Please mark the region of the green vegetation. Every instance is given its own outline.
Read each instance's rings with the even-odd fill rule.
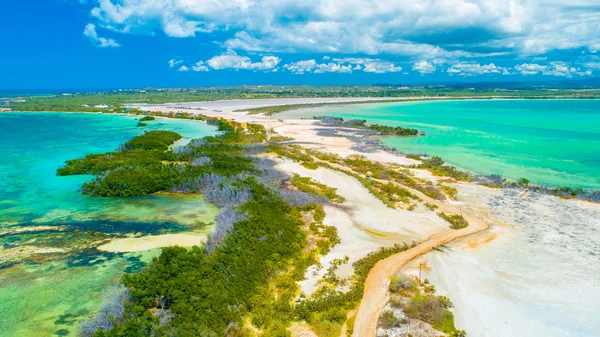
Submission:
[[[449,186],[440,184],[439,187],[451,200],[457,200],[458,192],[456,189]]]
[[[411,200],[419,201],[419,198],[405,189],[390,182],[384,184],[377,180],[390,180],[418,190],[431,197],[440,200],[445,200],[444,194],[432,184],[428,182],[423,184],[410,177],[407,170],[392,169],[382,164],[372,162],[361,156],[352,156],[343,159],[336,155],[317,152],[302,148],[296,145],[283,146],[283,144],[271,147],[272,151],[282,156],[301,162],[303,166],[308,165],[315,168],[321,166],[336,170],[352,176],[358,180],[375,196],[391,208],[397,207],[397,202],[401,202],[407,205],[408,209],[415,209]],[[342,165],[351,169],[352,171],[341,168],[337,165]]]
[[[421,156],[417,155],[418,154],[414,154],[408,153],[410,154],[406,154],[406,157],[410,159],[417,160],[422,160]]]
[[[181,139],[181,135],[174,132],[166,131],[152,131],[144,134],[144,135],[135,137],[131,140],[123,144],[122,149],[123,151],[142,150],[151,150],[166,151],[171,144],[180,139]]]
[[[402,291],[412,291],[416,290],[419,284],[415,278],[407,277],[405,277],[393,276],[390,282],[390,284],[389,288],[390,292],[395,293]]]
[[[376,124],[366,124],[367,121],[363,119],[357,119],[343,120],[345,119],[340,117],[318,116],[313,116],[312,119],[319,120],[324,123],[330,125],[337,125],[371,130],[381,134],[389,135],[406,136],[413,136],[421,134],[417,129],[398,127],[400,126],[388,126]],[[355,104],[361,102],[354,102]]]
[[[448,299],[429,294],[422,294],[420,293],[415,295],[404,310],[407,316],[413,319],[418,319],[428,323],[434,328],[448,334],[456,333],[456,328],[454,325],[454,318],[452,313],[449,309],[452,307],[451,303]]]
[[[298,209],[299,212],[295,217],[302,220],[304,214],[311,212],[313,220],[308,227],[308,231],[317,249],[312,252],[317,253],[321,255],[325,255],[330,252],[331,248],[340,243],[341,241],[336,227],[324,225],[323,221],[324,221],[326,214],[322,204],[312,203]],[[292,212],[296,215],[295,211]]]
[[[137,124],[138,127],[144,127],[148,125],[145,121],[151,121],[155,120],[155,117],[151,116],[145,116],[140,119]]]
[[[457,330],[454,324],[454,318],[453,313],[449,310],[454,306],[446,296],[435,296],[435,286],[429,285],[428,279],[421,283],[417,278],[405,276],[394,276],[391,281],[389,290],[392,294],[391,303],[392,307],[400,309],[411,319],[417,319],[428,323],[435,329],[454,337],[462,337],[466,336],[464,331]],[[402,322],[394,316],[392,311],[384,311],[378,320],[381,327],[388,328],[408,323],[408,321]]]
[[[290,182],[293,186],[297,188],[301,191],[322,197],[324,197],[333,202],[341,203],[345,201],[345,199],[336,193],[336,189],[320,183],[316,182],[309,177],[302,177],[296,174],[292,178]]]
[[[433,211],[438,208],[438,206],[434,204],[429,203],[425,203],[425,205],[429,210]]]
[[[306,240],[299,220],[290,216],[290,208],[285,201],[250,177],[242,183],[252,189],[252,198],[242,205],[242,210],[248,215],[248,219],[237,222],[234,231],[209,254],[198,246],[188,250],[176,247],[163,249],[161,256],[139,274],[126,275],[123,280],[131,293],[132,301],[123,323],[107,333],[98,333],[97,336],[146,336],[149,331],[154,330],[158,336],[196,336],[197,332],[218,335],[238,333],[241,329],[242,317],[262,305],[262,301],[256,302],[259,292],[272,276],[288,269],[292,260],[299,259]],[[167,310],[174,318],[163,325],[151,312],[157,309]],[[256,319],[257,326],[284,334],[283,327]],[[291,297],[286,301],[279,301],[280,309],[289,308],[274,314],[282,315],[291,314]]]
[[[182,136],[166,131],[153,131],[134,138],[122,145],[120,151],[103,154],[91,154],[84,158],[67,161],[66,165],[57,171],[58,175],[92,174],[97,175],[96,179],[83,185],[83,193],[95,196],[113,197],[118,196],[140,196],[162,191],[168,191],[181,184],[204,174],[215,174],[230,176],[243,172],[253,172],[252,159],[243,154],[245,145],[264,142],[266,138],[266,130],[261,125],[252,125],[245,128],[240,124],[219,119],[207,119],[226,132],[217,136],[206,137],[200,142],[194,143],[181,153],[176,153],[168,147]],[[204,157],[208,159],[209,165],[194,165],[192,158]]]
[[[374,131],[389,135],[406,136],[415,136],[421,134],[417,129],[409,128],[405,128],[397,126],[387,126],[375,124],[370,124],[367,128]]]
[[[62,175],[93,174],[98,175],[95,180],[85,183],[82,190],[86,194],[97,196],[139,196],[167,190],[182,180],[191,176],[195,172],[187,167],[168,162],[177,160],[177,155],[171,151],[167,151],[170,145],[182,137],[177,133],[165,131],[153,131],[140,136],[136,137],[122,145],[121,151],[104,154],[92,154],[81,159],[69,160],[64,167],[58,169],[57,174]]]
[[[433,156],[432,158],[426,159],[421,158],[422,164],[417,166],[417,168],[427,169],[435,175],[438,176],[445,176],[453,178],[460,181],[472,181],[471,177],[466,172],[459,170],[452,166],[446,165],[442,159],[438,156]]]
[[[370,161],[363,157],[354,156],[354,157],[345,158],[341,163],[351,168],[352,170],[377,179],[390,180],[422,192],[426,195],[439,200],[444,200],[445,198],[443,194],[432,184],[428,182],[424,183],[419,183],[417,180],[410,176],[407,170],[391,169],[380,163]],[[418,200],[416,195],[414,199]]]
[[[409,245],[396,245],[373,252],[352,264],[355,272],[352,279],[349,292],[345,292],[330,289],[325,287],[320,289],[310,298],[304,299],[298,302],[296,306],[296,315],[297,319],[302,319],[308,322],[315,330],[319,336],[339,336],[342,325],[347,319],[347,315],[349,311],[355,308],[362,298],[364,290],[364,282],[368,274],[378,261],[406,250],[411,247]]]
[[[535,89],[469,88],[436,86],[432,87],[421,86],[407,87],[388,85],[358,85],[355,86],[257,86],[187,88],[115,90],[115,91],[67,93],[57,95],[37,96],[26,96],[9,100],[7,104],[10,109],[18,111],[61,111],[122,112],[127,113],[132,110],[122,105],[134,103],[155,104],[171,102],[183,102],[206,101],[229,99],[291,98],[320,97],[391,97],[387,102],[402,101],[393,97],[421,97],[425,96],[438,98],[459,99],[466,96],[485,99],[490,97],[523,98],[531,99],[538,98],[600,98],[600,90],[554,89]],[[291,109],[323,106],[340,103],[331,103],[327,104],[299,104],[253,109],[249,109],[253,113],[267,113],[272,114]],[[342,104],[365,104],[373,102],[350,102]]]
[[[525,178],[521,178],[517,180],[517,182],[518,186],[523,187],[528,187],[530,182],[529,181],[529,180]]]
[[[248,336],[248,323],[262,331],[264,336],[289,336],[286,327],[298,316],[294,303],[298,290],[296,282],[302,280],[307,267],[315,263],[317,254],[325,254],[340,241],[336,228],[324,225],[325,212],[323,205],[312,203],[292,207],[293,199],[283,199],[279,192],[279,181],[272,188],[264,184],[271,183],[271,173],[260,171],[254,166],[256,162],[245,151],[265,142],[266,133],[263,127],[218,120],[211,121],[225,132],[219,135],[195,141],[176,153],[169,146],[179,135],[171,133],[153,132],[134,138],[123,145],[121,151],[102,155],[94,155],[68,162],[61,174],[96,173],[103,188],[108,179],[118,195],[132,192],[132,187],[126,184],[142,169],[147,176],[161,172],[158,167],[174,167],[173,179],[179,181],[175,189],[179,191],[206,191],[206,197],[218,201],[214,189],[240,202],[234,209],[240,216],[231,216],[231,208],[224,207],[220,218],[230,218],[231,228],[217,229],[206,248],[194,247],[190,249],[175,247],[164,248],[161,256],[138,274],[126,275],[122,278],[128,294],[117,317],[98,315],[86,325],[89,336],[101,337],[126,336],[196,336],[200,333],[207,336]],[[341,197],[333,189],[305,178],[293,177],[294,183],[308,193],[340,201]],[[308,248],[305,218],[315,220],[307,227],[313,244]],[[132,169],[131,175],[126,177],[120,174],[110,179],[112,173]],[[176,183],[167,179],[162,188]],[[235,190],[248,192],[247,196],[236,194]],[[257,173],[254,177],[238,173]],[[213,189],[202,188],[207,183]]]
[[[301,165],[306,168],[311,170],[315,170],[320,166],[316,163],[312,162],[301,162]]]
[[[293,140],[293,138],[279,135],[273,135],[275,136],[271,136],[269,139],[270,142],[276,142],[274,143],[281,142],[289,141]]]
[[[467,220],[461,215],[448,215],[442,212],[438,214],[440,215],[439,216],[451,224],[450,228],[457,230],[465,228],[469,225]]]
[[[391,311],[385,311],[380,315],[379,320],[379,325],[385,329],[389,329],[395,327],[397,327],[401,325],[401,323],[400,319],[396,318],[393,312]]]
[[[265,114],[271,116],[271,115],[287,111],[299,109],[304,108],[316,107],[323,106],[323,104],[288,104],[290,105],[271,106],[238,110],[236,111],[247,111],[250,115],[261,114]]]

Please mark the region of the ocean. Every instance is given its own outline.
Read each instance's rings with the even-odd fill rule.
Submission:
[[[202,197],[163,194],[132,198],[98,198],[81,195],[80,188],[82,183],[91,180],[93,176],[56,177],[56,171],[66,160],[73,159],[92,153],[102,153],[116,150],[120,144],[148,130],[171,130],[179,133],[187,140],[214,134],[217,129],[199,121],[175,120],[160,118],[150,122],[146,128],[136,127],[136,117],[121,115],[70,113],[0,113],[0,192],[0,246],[2,250],[0,265],[0,336],[76,336],[80,319],[87,317],[100,306],[102,290],[116,283],[123,273],[138,270],[160,251],[122,254],[102,253],[85,245],[93,241],[124,233],[157,234],[200,230],[214,220],[217,209],[204,201]],[[25,262],[16,262],[19,255],[27,257]]]
[[[498,174],[511,179],[526,178],[539,185],[580,187],[588,189],[600,189],[600,100],[458,100],[454,101],[436,101],[384,104],[362,104],[313,108],[281,113],[275,116],[283,119],[326,115],[354,119],[365,119],[370,123],[416,128],[427,133],[425,137],[386,137],[381,139],[385,144],[406,153],[415,153],[441,156],[448,163],[483,174]]]

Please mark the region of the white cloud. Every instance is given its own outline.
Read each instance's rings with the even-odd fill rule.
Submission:
[[[568,77],[573,77],[574,75],[583,76],[588,76],[592,75],[592,71],[588,69],[584,70],[569,65],[565,62],[559,61],[551,62],[546,65],[542,65],[534,63],[525,63],[515,66],[514,69],[522,75],[528,76],[529,75],[538,75],[538,74],[551,76]]]
[[[283,68],[286,69],[291,72],[298,74],[302,74],[306,73],[311,72],[314,70],[317,65],[316,61],[313,59],[309,60],[305,60],[294,62],[287,64],[284,65]]]
[[[514,67],[520,74],[525,75],[536,75],[536,74],[545,72],[547,68],[547,66],[543,66],[538,64],[530,63],[525,63],[523,64],[517,65]]]
[[[352,73],[352,66],[350,65],[341,65],[337,63],[329,62],[330,63],[318,64],[316,67],[313,72],[316,73],[324,73],[328,72],[333,73]]]
[[[422,75],[427,74],[433,73],[435,70],[435,65],[427,61],[422,60],[424,61],[420,61],[413,64],[412,69],[414,71],[416,71],[422,74]]]
[[[585,67],[597,70],[600,70],[600,62],[587,62],[583,64]]]
[[[483,75],[488,74],[499,74],[506,75],[510,74],[510,70],[504,67],[497,66],[493,63],[486,64],[482,64],[474,62],[460,62],[450,66],[446,71],[451,74],[459,75],[464,76]]]
[[[198,61],[193,67],[192,65],[192,70],[196,72],[205,72],[209,71],[208,67],[206,66],[204,61]]]
[[[311,73],[350,73],[361,70],[365,72],[376,73],[400,72],[403,68],[391,62],[379,59],[363,58],[332,58],[332,62],[322,63],[318,63],[313,59],[294,62],[284,65],[283,68],[291,72],[298,74]]]
[[[281,59],[276,56],[263,56],[260,62],[253,62],[248,56],[241,56],[232,50],[228,50],[226,53],[212,58],[205,62],[212,68],[216,70],[225,69],[235,69],[258,70],[269,70],[275,68],[280,63]]]
[[[173,68],[178,65],[184,62],[182,60],[172,59],[168,61],[169,67]]]
[[[333,61],[340,63],[347,63],[358,66],[353,70],[361,70],[365,72],[375,73],[379,73],[398,72],[402,71],[402,67],[397,65],[392,62],[379,59],[367,58],[334,58]]]
[[[207,60],[201,60],[195,63],[190,69],[196,72],[206,72],[212,70],[234,69],[237,70],[248,70],[277,71],[277,66],[281,61],[280,57],[272,56],[263,56],[259,62],[253,62],[249,57],[238,55],[234,50],[228,50],[227,52],[221,55],[215,56]],[[169,61],[169,66],[174,67],[182,62],[175,59]],[[177,70],[179,71],[189,71],[188,67],[184,65]]]
[[[83,34],[87,37],[99,47],[118,47],[120,46],[115,40],[101,37],[99,37],[96,31],[96,27],[95,25],[90,23],[91,24],[87,24],[84,30]]]
[[[338,63],[333,62],[323,63],[318,63],[313,59],[309,60],[304,60],[290,63],[283,66],[283,68],[287,70],[296,74],[313,73],[352,73],[352,66],[348,64],[349,65],[342,65]]]
[[[233,38],[218,42],[231,49],[268,52],[281,51],[295,51],[333,53],[393,54],[410,56],[417,59],[450,58],[480,55],[474,51],[473,45],[498,48],[486,54],[500,51],[529,54],[543,53],[557,49],[587,48],[591,53],[600,49],[600,13],[596,0],[573,0],[566,2],[562,0],[443,0],[422,1],[418,0],[383,0],[375,2],[371,0],[333,1],[317,0],[264,0],[260,1],[244,0],[100,0],[91,13],[104,27],[127,33],[161,31],[172,37],[191,37],[204,32],[227,31],[233,34]],[[477,41],[446,47],[454,42],[438,36],[450,37],[470,34]]]

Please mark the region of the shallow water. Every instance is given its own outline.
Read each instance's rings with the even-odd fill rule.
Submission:
[[[516,225],[509,227],[495,227],[490,231],[499,237],[475,249],[453,244],[449,249],[427,253],[427,265],[432,269],[423,273],[434,284],[440,294],[448,296],[455,305],[456,325],[472,337],[503,337],[508,336],[531,337],[543,336],[552,337],[591,337],[600,335],[600,304],[600,243],[598,239],[600,228],[600,206],[576,201],[566,201],[553,197],[531,193],[524,199],[517,198],[519,191],[507,190],[487,201],[492,217],[502,222]]]
[[[387,137],[382,139],[384,143],[407,153],[422,153],[440,156],[448,162],[463,168],[484,174],[499,173],[511,179],[525,178],[543,185],[600,188],[600,100],[465,100],[457,101],[380,104],[364,104],[306,109],[278,114],[277,118],[293,118],[323,115],[362,119],[372,123],[415,128],[427,133],[426,137]]]
[[[82,183],[94,177],[90,176],[57,177],[55,172],[66,160],[80,157],[90,153],[101,153],[115,150],[119,145],[146,130],[171,130],[179,133],[187,140],[213,134],[215,128],[198,121],[159,119],[149,122],[146,128],[137,128],[135,116],[70,113],[0,113],[0,120],[0,189],[0,257],[6,260],[10,254],[27,253],[31,250],[63,250],[50,254],[30,254],[26,262],[13,265],[14,261],[0,267],[0,336],[69,336],[77,334],[79,320],[88,316],[99,307],[102,289],[118,281],[123,272],[134,272],[160,252],[156,250],[134,254],[101,253],[93,248],[98,241],[128,233],[151,234],[205,231],[214,219],[217,209],[204,201],[203,197],[163,194],[134,198],[96,198],[82,195],[79,190]],[[26,233],[15,232],[28,228]]]

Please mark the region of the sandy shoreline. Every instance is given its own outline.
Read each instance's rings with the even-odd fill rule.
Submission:
[[[122,253],[129,252],[136,252],[145,251],[157,248],[161,248],[171,246],[180,246],[185,247],[200,246],[206,242],[206,235],[196,235],[180,233],[178,234],[152,235],[135,238],[128,238],[116,239],[106,244],[97,247],[97,249],[101,251]]]

